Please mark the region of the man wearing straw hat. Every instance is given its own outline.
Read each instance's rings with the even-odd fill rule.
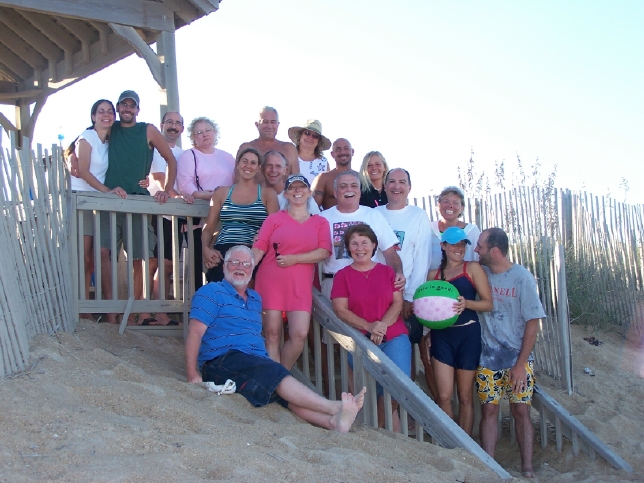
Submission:
[[[268,152],[274,150],[279,152],[283,155],[287,162],[288,169],[286,175],[299,173],[298,154],[296,148],[292,143],[277,140],[276,137],[279,125],[279,117],[276,109],[269,106],[264,106],[259,113],[259,121],[255,122],[259,135],[257,139],[244,143],[239,147],[238,154],[245,149],[250,148],[254,148],[263,156]],[[255,179],[262,184],[264,183],[263,175],[259,171]]]
[[[523,266],[511,262],[507,257],[509,244],[507,235],[501,228],[490,228],[483,231],[477,242],[476,250],[490,283],[494,306],[492,312],[480,312],[482,351],[476,375],[476,385],[481,405],[482,417],[479,431],[482,448],[493,458],[498,437],[497,419],[500,400],[507,395],[510,401],[510,408],[516,424],[516,438],[520,450],[522,475],[527,479],[535,476],[532,466],[534,431],[530,415],[530,409],[534,386],[533,359],[532,351],[536,340],[541,318],[546,318],[538,293],[534,276]]]

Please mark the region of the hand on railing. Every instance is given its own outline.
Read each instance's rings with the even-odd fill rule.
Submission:
[[[127,197],[127,193],[122,188],[118,187],[115,188],[110,190],[109,189],[108,193],[112,193],[124,199],[128,198]]]
[[[167,191],[163,190],[161,190],[154,194],[155,200],[156,198],[157,203],[162,204],[166,202],[170,197],[170,195]]]
[[[203,260],[205,265],[208,269],[212,268],[216,266],[221,262],[223,257],[219,251],[208,247],[203,247]]]
[[[178,193],[175,197],[175,198],[182,199],[187,203],[191,204],[193,203],[195,198],[194,197],[193,195],[189,194]]]

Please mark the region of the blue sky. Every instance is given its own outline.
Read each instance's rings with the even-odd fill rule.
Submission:
[[[643,203],[644,149],[644,1],[447,2],[410,0],[403,2],[366,1],[224,0],[219,11],[177,32],[177,40],[181,110],[187,120],[203,114],[217,120],[221,129],[220,148],[235,154],[238,144],[256,137],[255,122],[259,107],[270,104],[279,110],[281,124],[278,138],[287,139],[287,128],[315,117],[322,122],[324,134],[332,139],[346,136],[357,150],[353,165],[357,168],[367,150],[381,150],[391,166],[404,166],[412,173],[412,196],[425,196],[457,181],[456,167],[463,167],[473,149],[476,167],[493,176],[494,162],[506,160],[506,173],[512,171],[518,153],[527,169],[538,157],[544,175],[558,165],[557,187],[586,189],[600,195],[610,192],[621,201],[625,194],[619,187],[623,177],[629,182],[628,201]],[[133,88],[142,96],[141,120],[158,124],[158,89],[141,58],[131,57],[51,97],[40,115],[34,139],[50,145],[61,130],[68,142],[88,125],[90,106],[100,96],[116,100],[122,90]],[[13,119],[13,108],[1,107],[2,112]]]

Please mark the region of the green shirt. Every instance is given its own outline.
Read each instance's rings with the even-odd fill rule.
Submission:
[[[147,123],[140,122],[131,127],[122,127],[120,121],[116,121],[110,131],[108,156],[109,162],[104,185],[111,189],[120,187],[130,194],[136,194],[149,195],[148,190],[139,186],[139,181],[149,176],[153,154],[153,150],[149,145],[147,138]]]

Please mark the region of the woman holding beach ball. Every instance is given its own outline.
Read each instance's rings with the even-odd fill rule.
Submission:
[[[458,317],[454,325],[441,329],[430,330],[429,338],[431,361],[437,388],[436,401],[444,412],[453,418],[452,399],[454,385],[456,381],[459,404],[459,411],[457,421],[460,427],[471,436],[474,422],[473,393],[474,380],[481,352],[481,328],[477,312],[484,312],[494,310],[490,286],[485,272],[478,262],[465,261],[465,255],[470,241],[462,227],[448,227],[441,236],[441,262],[438,268],[429,272],[427,280],[442,280],[451,283],[458,291],[460,295],[452,308]]]

